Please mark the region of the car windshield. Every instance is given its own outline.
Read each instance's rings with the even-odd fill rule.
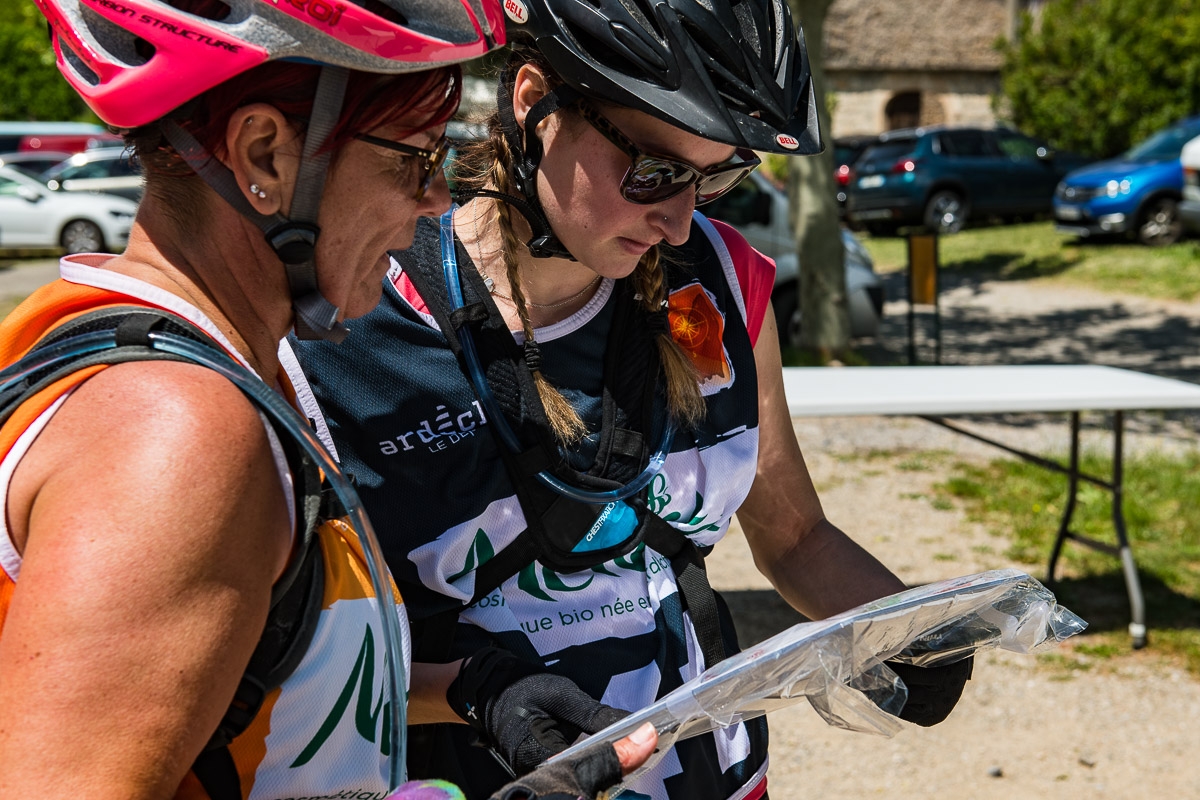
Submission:
[[[857,162],[862,165],[882,162],[891,163],[904,156],[912,154],[916,148],[917,138],[911,138],[873,145],[866,150]]]
[[[1160,131],[1127,152],[1124,157],[1129,161],[1146,162],[1179,159],[1183,145],[1200,134],[1200,118],[1175,125]]]

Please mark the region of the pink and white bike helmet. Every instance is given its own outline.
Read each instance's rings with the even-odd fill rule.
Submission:
[[[51,25],[58,65],[63,75],[101,119],[117,128],[132,128],[154,121],[191,99],[233,77],[263,63],[279,59],[300,60],[370,72],[391,73],[421,70],[476,58],[505,43],[505,32],[500,0],[221,0],[205,4],[220,11],[203,15],[182,10],[163,0],[34,0]]]

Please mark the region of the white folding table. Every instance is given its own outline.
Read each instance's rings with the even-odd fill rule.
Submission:
[[[1033,366],[956,366],[819,368],[784,368],[784,385],[792,417],[895,415],[919,416],[954,431],[1002,449],[1021,458],[1069,476],[1066,507],[1048,563],[1047,582],[1053,583],[1057,560],[1067,539],[1120,558],[1131,607],[1130,631],[1135,649],[1146,644],[1144,601],[1136,567],[1128,539],[1122,505],[1123,487],[1123,432],[1125,411],[1200,408],[1200,385],[1117,368],[1088,365],[1041,365]],[[945,420],[945,416],[1028,412],[1068,412],[1071,416],[1070,461],[1066,466],[957,427]],[[1113,467],[1109,481],[1079,471],[1080,413],[1086,411],[1111,411],[1113,423]],[[1087,481],[1112,493],[1112,519],[1117,542],[1116,546],[1077,534],[1070,528],[1080,481]]]

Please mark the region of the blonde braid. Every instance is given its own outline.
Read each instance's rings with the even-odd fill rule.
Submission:
[[[526,342],[537,346],[528,311],[520,276],[518,255],[521,243],[513,228],[511,213],[507,203],[495,203],[502,240],[501,252],[507,275],[511,297],[520,318]],[[562,394],[552,386],[539,369],[530,367],[549,424],[557,439],[568,446],[587,434],[587,428],[576,411]],[[497,158],[491,170],[492,178],[501,191],[512,192],[510,177]]]
[[[697,424],[705,416],[706,408],[700,390],[698,373],[692,361],[668,330],[657,335],[657,345],[665,379],[668,409],[675,419],[689,425]],[[650,313],[659,313],[666,298],[665,280],[660,249],[657,245],[644,255],[631,277],[637,292],[642,297],[644,309]]]

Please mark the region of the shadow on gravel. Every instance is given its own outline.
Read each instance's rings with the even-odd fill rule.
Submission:
[[[1088,621],[1087,633],[1095,633],[1126,630],[1130,621],[1130,608],[1123,576],[1118,570],[1110,573],[1079,578],[1065,578],[1046,585],[1055,593],[1058,602]],[[1200,628],[1200,599],[1187,596],[1174,591],[1155,576],[1141,572],[1139,575],[1146,605],[1146,621],[1152,635],[1154,629],[1186,630]]]
[[[719,592],[729,609],[736,628],[740,647],[745,649],[808,619],[788,605],[776,591],[765,590],[736,590]]]
[[[1140,314],[1118,299],[1096,306],[998,315],[984,305],[962,299],[960,291],[982,292],[982,285],[999,277],[995,270],[948,270],[943,273],[943,293],[959,289],[955,302],[941,306],[942,363],[950,365],[993,364],[1105,364],[1200,384],[1200,320],[1162,310],[1151,315]],[[873,365],[904,365],[908,363],[908,313],[901,302],[902,312],[885,314],[878,339],[857,342],[857,349]],[[928,308],[917,307],[915,334],[919,361],[928,364],[934,360],[934,317]],[[882,275],[888,300],[903,300],[906,296],[904,273]]]
[[[1121,573],[1117,571],[1083,578],[1062,579],[1047,585],[1054,593],[1059,603],[1080,616],[1089,624],[1086,633],[1126,631],[1130,621],[1130,610],[1124,581]],[[807,619],[793,609],[774,590],[737,590],[720,592],[728,606],[737,630],[740,647],[745,649]],[[1152,635],[1154,629],[1184,630],[1200,628],[1200,600],[1175,592],[1154,576],[1142,573],[1140,577],[1146,605],[1146,619]],[[1043,577],[1040,573],[1033,576],[1041,581]]]

